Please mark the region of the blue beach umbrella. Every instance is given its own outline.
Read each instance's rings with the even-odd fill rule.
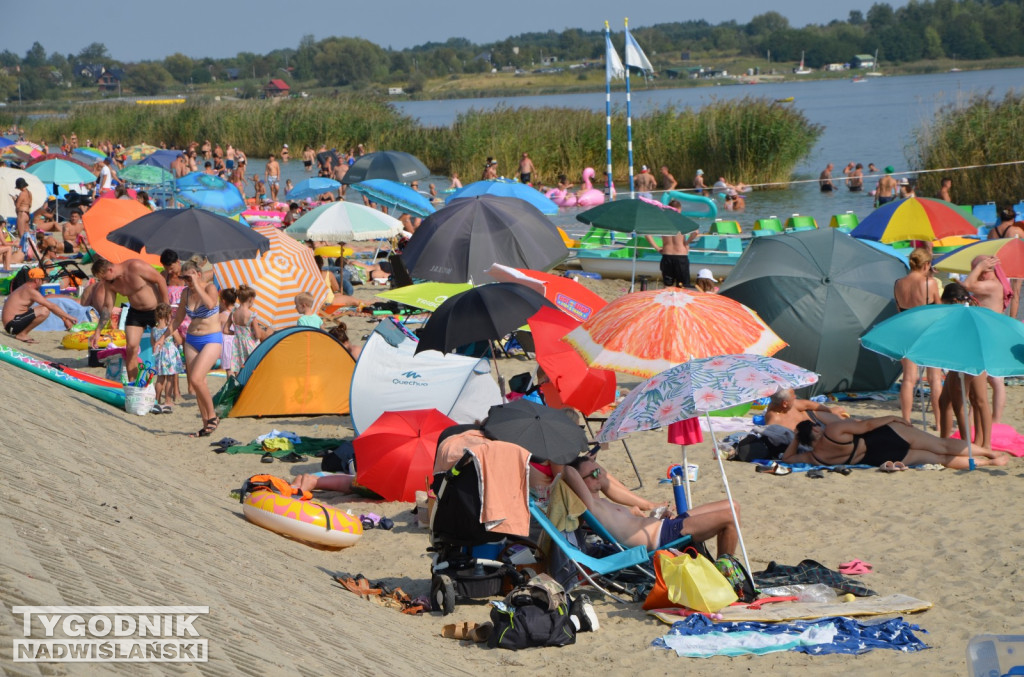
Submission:
[[[0,136],[0,148],[15,144],[16,141],[6,137]]]
[[[546,215],[553,215],[558,213],[559,207],[550,199],[531,186],[513,181],[499,179],[490,181],[477,181],[457,190],[445,199],[446,205],[453,200],[481,195],[493,195],[501,197],[513,197],[527,201]]]
[[[27,167],[26,171],[38,177],[44,184],[70,184],[91,183],[96,181],[96,176],[80,165],[66,160],[56,159],[51,159]]]
[[[371,179],[352,185],[352,189],[367,196],[371,201],[384,205],[391,209],[396,209],[414,216],[425,218],[436,211],[428,198],[410,187],[387,179]]]
[[[199,172],[194,172],[175,180],[175,199],[189,206],[201,208],[214,213],[229,216],[233,216],[245,210],[247,206],[243,197],[235,185],[224,180],[219,177]]]
[[[322,177],[313,177],[302,181],[295,185],[292,190],[285,195],[285,199],[290,201],[303,200],[309,198],[316,199],[319,195],[336,191],[340,188],[341,183],[333,179]]]

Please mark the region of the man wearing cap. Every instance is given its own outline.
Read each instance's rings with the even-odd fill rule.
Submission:
[[[697,169],[693,184],[697,194],[699,195],[706,196],[709,192],[709,190],[705,183],[703,178],[704,172],[702,169]]]
[[[28,281],[9,295],[2,311],[2,320],[5,331],[15,338],[26,343],[37,343],[27,335],[53,313],[62,319],[67,330],[76,324],[76,320],[44,297],[39,290],[44,281],[45,274],[40,268],[36,267],[28,270]]]
[[[16,179],[15,188],[20,191],[14,201],[17,221],[16,225],[18,236],[24,235],[29,230],[30,222],[31,203],[33,198],[32,194],[29,190],[27,181],[24,178],[20,177]]]
[[[640,174],[636,176],[634,183],[635,188],[639,196],[649,199],[653,199],[652,191],[656,190],[657,184],[656,179],[651,175],[649,169],[646,165],[642,165]]]
[[[896,180],[892,175],[895,169],[890,165],[885,168],[885,173],[879,180],[876,189],[876,207],[886,204],[895,200],[898,193],[898,185]]]

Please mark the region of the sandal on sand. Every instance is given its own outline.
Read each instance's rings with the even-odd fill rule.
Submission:
[[[208,420],[204,421],[204,427],[196,433],[189,434],[190,437],[208,437],[216,430],[219,425],[220,419],[216,416]]]
[[[846,575],[861,575],[871,573],[873,572],[873,565],[858,559],[853,560],[839,565],[838,569],[841,574]]]
[[[756,473],[760,473],[776,475],[787,475],[792,473],[792,468],[785,466],[783,466],[776,462],[771,462],[770,464],[764,465],[759,464],[756,469]]]
[[[901,462],[886,461],[879,468],[880,471],[887,473],[892,473],[905,471],[909,468]]]
[[[441,633],[441,637],[460,640],[469,640],[475,642],[486,642],[491,633],[493,626],[490,622],[479,624],[467,622],[449,624],[444,626]]]
[[[816,468],[809,470],[806,474],[806,476],[811,479],[818,479],[824,477],[824,471],[820,468]]]
[[[164,414],[169,414],[173,413],[173,406],[168,404],[166,404],[161,406],[161,413]]]

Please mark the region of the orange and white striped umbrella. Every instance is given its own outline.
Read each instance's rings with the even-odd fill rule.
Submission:
[[[669,368],[693,359],[736,354],[772,355],[787,346],[752,309],[721,295],[667,288],[628,294],[608,304],[580,326],[567,334],[563,340],[573,346],[591,367],[612,370],[649,378]]]
[[[252,229],[270,239],[270,247],[266,253],[255,259],[238,259],[214,264],[214,273],[220,288],[237,287],[244,284],[256,290],[255,309],[261,320],[276,330],[295,325],[299,316],[294,303],[295,296],[302,292],[308,292],[314,296],[314,308],[319,308],[326,300],[329,290],[315,262],[313,251],[272,226],[257,226]]]

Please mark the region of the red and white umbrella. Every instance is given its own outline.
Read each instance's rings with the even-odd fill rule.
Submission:
[[[257,226],[252,229],[270,239],[269,251],[255,259],[238,259],[214,264],[214,272],[220,288],[237,287],[244,284],[256,290],[255,309],[261,320],[276,330],[296,325],[299,315],[294,304],[295,296],[302,292],[308,292],[314,296],[314,308],[319,308],[326,300],[329,290],[315,261],[312,250],[272,226]]]

